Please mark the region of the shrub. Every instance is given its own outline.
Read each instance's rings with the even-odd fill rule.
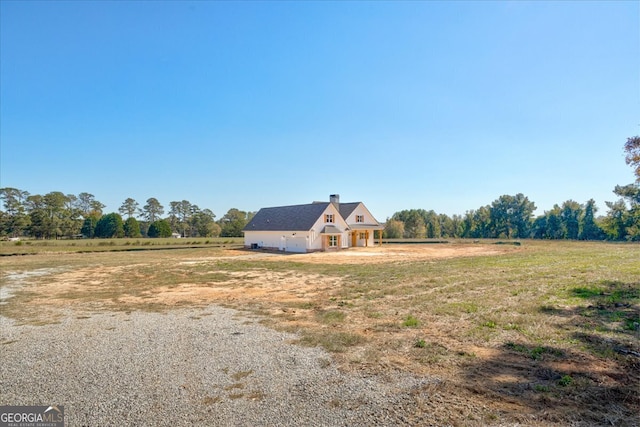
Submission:
[[[148,232],[148,236],[155,238],[159,237],[166,238],[171,237],[172,231],[169,223],[165,220],[159,220],[150,224]]]
[[[100,218],[97,223],[95,228],[95,232],[94,236],[100,238],[119,238],[124,237],[124,227],[122,219],[120,215],[116,213],[110,213]]]
[[[558,381],[558,385],[559,385],[564,387],[569,385],[573,382],[573,378],[569,375],[565,375],[559,380]]]
[[[125,237],[135,238],[141,236],[140,223],[133,217],[129,217],[124,223],[124,229]]]
[[[419,324],[419,322],[417,318],[412,315],[408,315],[404,322],[403,321],[403,326],[408,327],[417,327]]]
[[[492,321],[487,321],[482,324],[482,326],[489,328],[494,328],[496,327],[496,323]]]

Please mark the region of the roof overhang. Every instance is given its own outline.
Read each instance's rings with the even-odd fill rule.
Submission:
[[[384,226],[376,224],[364,224],[358,223],[360,224],[352,224],[348,227],[352,230],[384,230]]]
[[[320,234],[327,235],[340,235],[344,232],[335,226],[331,225],[328,225],[324,227],[320,233]]]

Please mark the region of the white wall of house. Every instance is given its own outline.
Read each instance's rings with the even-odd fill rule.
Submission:
[[[363,203],[360,203],[346,219],[346,223],[350,225],[367,224],[378,224],[376,219],[364,205]],[[363,246],[375,246],[374,232],[369,229],[368,239],[365,239],[367,231],[355,229],[352,231],[356,233],[356,246],[362,247]],[[361,216],[362,222],[358,222],[358,216]]]
[[[245,231],[244,236],[245,247],[252,247],[254,244],[261,248],[267,248],[292,252],[300,252],[317,251],[325,249],[327,235],[321,234],[326,225],[332,225],[343,231],[340,235],[340,247],[345,248],[349,247],[349,232],[345,231],[348,227],[346,223],[335,206],[330,203],[313,225],[310,230],[288,231]],[[333,223],[326,222],[326,214],[333,215]]]
[[[375,246],[374,232],[370,229],[365,240],[366,230],[356,229],[349,231],[349,224],[377,224],[376,219],[361,202],[345,221],[341,216],[335,205],[330,203],[313,225],[310,230],[288,231],[244,231],[245,246],[251,248],[254,244],[261,248],[267,248],[292,252],[298,252],[319,251],[325,249],[327,236],[321,233],[326,226],[331,225],[342,231],[340,235],[340,248],[349,248],[352,244],[351,232],[356,233],[356,246]],[[326,222],[326,214],[333,214],[333,223]],[[362,216],[362,222],[358,222],[358,216]]]
[[[325,210],[312,227],[310,234],[310,250],[323,250],[323,239],[326,239],[326,235],[320,235],[326,225],[332,225],[342,231],[340,242],[341,248],[346,248],[350,245],[348,239],[349,235],[348,231],[344,231],[349,227],[344,220],[337,209],[333,204],[329,204]],[[334,219],[334,223],[326,223],[326,214],[332,214]]]
[[[363,203],[359,203],[359,204],[353,211],[345,220],[347,224],[357,224],[356,216],[361,215],[365,217],[363,223],[368,224],[376,224],[377,221],[364,205]]]
[[[306,231],[245,231],[244,241],[245,247],[251,248],[254,244],[261,248],[271,249],[292,252],[305,252],[322,249],[321,240],[317,238],[317,244],[313,244],[311,239],[316,233],[312,230]]]
[[[290,239],[298,237],[306,237],[308,231],[244,231],[244,238],[245,246],[250,248],[254,244],[261,248],[266,248],[280,250],[285,250],[287,243],[287,239]]]

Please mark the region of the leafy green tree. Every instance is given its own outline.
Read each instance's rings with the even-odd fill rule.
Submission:
[[[549,239],[565,239],[565,232],[562,225],[561,214],[561,208],[556,204],[551,210],[545,213],[547,220],[547,227],[545,233],[545,237]]]
[[[440,230],[440,237],[446,237],[453,238],[460,237],[462,233],[461,225],[462,223],[461,217],[457,215],[450,217],[445,214],[439,214],[438,219]]]
[[[578,203],[572,200],[568,200],[563,203],[560,214],[560,218],[561,220],[565,238],[575,240],[577,240],[580,234],[580,224],[583,212],[582,206]]]
[[[119,238],[124,237],[124,225],[121,216],[117,213],[111,213],[101,217],[98,221],[96,225],[95,232],[95,237],[102,238]]]
[[[183,200],[181,201],[174,201],[170,202],[169,220],[173,229],[180,230],[183,237],[190,235],[190,223],[189,223],[191,216],[200,210],[196,205],[192,205],[188,200]]]
[[[640,136],[636,136],[628,139],[624,147],[626,154],[625,159],[626,163],[634,168],[634,173],[636,176],[636,182],[640,182]]]
[[[148,236],[154,238],[159,238],[157,237],[164,238],[171,237],[172,233],[171,227],[168,221],[164,220],[159,220],[152,222],[149,226],[148,232]]]
[[[520,192],[516,196],[505,195],[501,196],[491,204],[491,224],[494,237],[519,238],[529,237],[532,221],[532,215],[536,205]]]
[[[478,238],[487,238],[491,237],[491,208],[488,204],[487,206],[482,206],[475,211],[473,215],[474,230],[471,237]]]
[[[415,212],[412,212],[405,223],[405,236],[408,238],[425,238],[427,235],[427,227],[424,220],[422,216]]]
[[[615,202],[606,202],[607,206],[609,210],[606,217],[603,222],[603,228],[609,239],[616,240],[625,240],[636,241],[640,240],[640,181],[638,183],[615,187],[614,193],[621,198]]]
[[[198,210],[197,212],[193,213],[189,220],[189,226],[191,230],[194,230],[197,235],[201,237],[215,237],[219,236],[221,230],[219,225],[215,224],[215,215],[210,209],[203,209],[202,211]]]
[[[124,236],[127,237],[134,238],[141,237],[140,225],[136,218],[131,215],[124,223]]]
[[[383,234],[384,238],[394,239],[398,239],[404,237],[404,223],[401,221],[388,218],[386,222]]]
[[[408,210],[404,210],[397,212],[392,216],[391,220],[399,221],[404,224],[404,233],[403,237],[408,238],[424,238],[427,234],[427,226],[425,222],[425,218],[427,215],[426,211],[419,209],[412,209]],[[435,220],[437,223],[437,217],[434,212]]]
[[[183,237],[190,236],[190,220],[192,216],[196,213],[200,211],[199,207],[193,204],[186,200],[182,200],[179,204],[179,219],[183,236]]]
[[[171,201],[169,207],[168,216],[166,219],[169,223],[172,229],[178,230],[179,228],[179,206],[180,202],[175,201]]]
[[[9,215],[5,212],[1,210],[0,211],[0,237],[6,237],[8,234],[8,230],[12,229],[11,228],[9,224],[10,224],[10,219]]]
[[[23,235],[30,225],[30,218],[26,211],[25,202],[30,193],[18,189],[8,188],[0,188],[0,198],[3,202],[4,211],[2,233],[15,237]]]
[[[76,206],[80,211],[81,215],[86,219],[90,214],[101,218],[105,205],[100,202],[96,200],[94,195],[86,192],[83,192],[78,195],[76,202]]]
[[[535,239],[546,239],[547,223],[547,217],[545,213],[545,215],[541,215],[534,219],[532,226],[531,236]]]
[[[132,198],[127,198],[119,208],[118,210],[121,215],[125,215],[129,218],[135,217],[140,211],[139,207],[139,203]]]
[[[63,223],[66,213],[66,204],[68,200],[67,196],[61,192],[50,192],[45,195],[44,199],[48,222],[48,233],[49,238],[57,238],[63,234]]]
[[[220,237],[242,237],[243,235],[242,231],[250,219],[250,214],[244,211],[239,210],[235,208],[232,208],[221,218],[219,224],[221,228]]]
[[[451,223],[450,228],[451,226],[451,232],[450,237],[458,238],[462,237],[462,235],[464,231],[464,219],[462,216],[458,215],[453,215],[450,219]]]
[[[419,221],[417,222],[414,233],[416,237],[440,238],[442,233],[441,228],[441,224],[440,219],[437,213],[433,210],[427,211],[420,209],[415,211],[422,218],[422,222],[424,225],[424,233],[422,233],[422,228]]]
[[[466,211],[462,219],[462,237],[465,238],[470,238],[475,237],[472,234],[474,228],[473,217],[473,211]]]
[[[620,197],[628,202],[631,207],[635,206],[640,204],[640,183],[636,184],[631,184],[623,186],[617,185],[614,189],[614,193]]]
[[[164,212],[164,208],[156,198],[150,198],[146,202],[146,204],[143,208],[143,215],[146,220],[150,223],[152,223],[159,219]]]
[[[148,230],[150,225],[151,224],[144,220],[139,220],[140,231],[142,235],[142,237],[148,237]]]
[[[26,206],[28,212],[30,225],[29,224],[28,230],[29,234],[37,239],[42,239],[47,237],[48,223],[45,207],[44,197],[41,195],[31,195],[27,197]]]
[[[81,230],[81,234],[87,238],[95,238],[95,231],[96,227],[99,217],[95,216],[98,214],[93,214],[95,215],[90,215],[85,218]]]
[[[60,192],[51,192],[43,196],[39,195],[34,195],[27,197],[25,204],[30,218],[29,232],[36,238],[57,238],[64,234],[69,233],[69,221],[74,219],[67,208],[70,201],[69,197]]]
[[[69,237],[73,237],[80,234],[83,223],[82,214],[77,205],[78,198],[72,194],[68,194],[66,197],[64,209],[61,215],[61,224],[60,226],[62,235]]]
[[[617,202],[606,202],[609,209],[606,218],[602,221],[603,228],[609,239],[622,240],[640,241],[640,137],[628,138],[624,148],[626,153],[626,163],[635,168],[636,183],[623,186],[617,185],[613,192],[621,198]]]
[[[627,236],[626,230],[627,214],[627,209],[624,201],[621,199],[615,202],[605,202],[609,210],[603,221],[603,228],[609,240],[624,240]]]
[[[604,238],[604,234],[601,228],[597,225],[595,216],[597,209],[594,199],[590,199],[585,205],[584,214],[582,220],[582,225],[580,234],[579,238],[582,240],[600,240]]]

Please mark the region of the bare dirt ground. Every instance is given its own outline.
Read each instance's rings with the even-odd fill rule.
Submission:
[[[507,245],[500,246],[480,245],[455,245],[433,244],[429,245],[419,244],[389,244],[381,246],[353,248],[346,250],[331,252],[318,252],[307,254],[290,254],[284,255],[287,261],[306,263],[333,264],[348,264],[381,263],[404,261],[428,261],[451,258],[476,256],[497,255],[514,251],[518,247]],[[273,253],[265,252],[252,252],[250,256],[257,258],[273,256]],[[226,251],[229,257],[238,257],[237,251]]]
[[[417,328],[399,327],[414,299],[438,301],[442,287],[424,290],[420,295],[400,289],[370,303],[362,295],[358,302],[344,292],[349,266],[430,263],[446,260],[479,257],[498,257],[524,250],[514,245],[395,245],[308,254],[282,254],[259,251],[222,250],[214,253],[179,254],[159,260],[139,254],[130,256],[127,263],[99,263],[48,273],[47,279],[34,282],[22,307],[40,307],[38,322],[56,321],[56,311],[73,309],[79,319],[96,311],[168,310],[172,308],[203,307],[213,304],[244,310],[263,316],[267,324],[277,329],[302,334],[302,342],[329,347],[344,373],[355,371],[389,375],[398,372],[439,379],[415,395],[415,410],[452,425],[518,424],[523,425],[591,425],[598,414],[582,417],[569,412],[582,409],[579,405],[562,407],[564,401],[546,390],[565,376],[584,378],[601,387],[593,399],[606,399],[621,392],[620,381],[625,374],[616,361],[597,357],[583,351],[555,353],[539,345],[541,357],[536,356],[534,347],[504,351],[504,336],[494,338],[483,328],[473,328],[478,321],[473,302],[447,301],[448,306],[462,308],[460,314],[441,311],[418,313],[421,323]],[[278,269],[267,268],[264,263],[278,263],[282,261],[310,266],[329,265],[346,267],[347,274],[325,274],[312,268]],[[621,408],[619,417],[610,416],[610,425],[628,425],[629,415]],[[221,268],[220,263],[238,263],[247,262],[247,268]],[[502,333],[517,340],[520,326],[514,320],[514,330]],[[546,328],[536,317],[529,327]],[[622,381],[637,381],[637,374]],[[421,340],[425,347],[417,348],[416,343]],[[599,403],[594,401],[593,410],[597,412]],[[575,316],[565,319],[569,323],[575,320]]]
[[[106,304],[154,304],[167,305],[221,302],[241,307],[243,301],[259,300],[268,303],[298,302],[303,303],[317,298],[329,300],[331,291],[340,286],[342,279],[338,277],[289,271],[283,272],[253,269],[248,271],[226,272],[224,279],[216,282],[194,283],[175,283],[165,286],[153,286],[134,295],[124,293]],[[261,251],[222,250],[212,257],[176,258],[173,263],[164,263],[167,268],[206,266],[214,262],[243,260],[275,262],[283,261],[311,264],[356,265],[396,262],[432,261],[451,258],[496,255],[512,252],[518,249],[512,246],[495,247],[462,245],[445,247],[441,245],[426,246],[422,245],[387,245],[382,247],[360,248],[342,251],[305,254],[285,254]],[[58,305],[67,307],[74,302],[69,300],[69,296],[78,293],[85,293],[93,287],[102,289],[105,282],[116,276],[130,276],[145,280],[145,275],[138,272],[146,263],[134,263],[123,266],[94,266],[61,272],[55,276],[55,280],[47,283],[46,292],[32,302],[53,306]],[[48,269],[32,275],[52,273]],[[204,274],[211,271],[205,270],[199,273]]]

